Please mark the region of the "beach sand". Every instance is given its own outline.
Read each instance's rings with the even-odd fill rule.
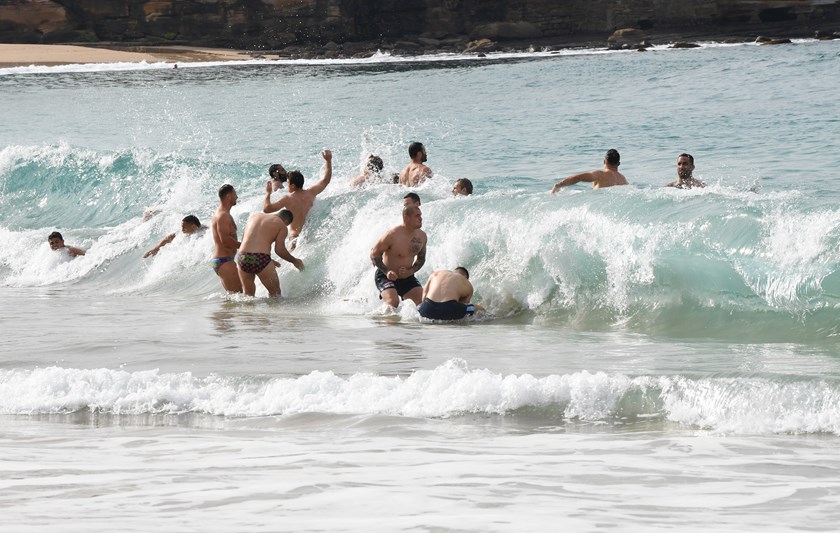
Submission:
[[[174,46],[141,46],[123,47],[119,49],[69,45],[11,44],[0,44],[0,67],[28,66],[33,65],[52,65],[125,62],[172,62],[232,61],[249,59],[253,57],[246,52],[236,50]]]

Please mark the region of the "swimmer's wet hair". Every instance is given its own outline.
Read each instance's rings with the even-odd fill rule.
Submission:
[[[229,194],[235,191],[233,185],[229,184],[224,184],[224,185],[220,187],[218,194],[219,194],[219,198],[222,199]]]
[[[304,175],[299,171],[295,170],[287,173],[288,181],[293,184],[299,189],[303,187],[304,183]]]
[[[58,231],[53,231],[48,237],[48,241],[50,240],[57,239],[64,240],[62,236]]]
[[[287,225],[292,223],[294,217],[293,216],[292,212],[287,209],[281,209],[278,215]]]
[[[462,271],[464,275],[468,280],[469,278],[469,273],[465,267],[460,266],[453,269],[456,271]]]
[[[607,151],[605,159],[608,164],[614,166],[620,164],[620,155],[618,151],[614,149],[611,149]]]
[[[286,173],[284,168],[279,164],[272,164],[269,168],[269,174],[272,179],[275,179],[281,182],[285,182],[287,177],[287,173]],[[275,173],[277,175],[275,178]]]
[[[421,202],[419,195],[413,192],[409,192],[402,198],[405,199],[410,199],[415,202],[420,206]]]
[[[467,195],[471,195],[473,192],[473,185],[469,179],[465,178],[461,178],[456,181],[456,185],[458,185],[466,191]]]
[[[694,165],[694,160],[693,156],[687,153],[683,153],[678,156],[679,157],[687,157],[692,165]]]
[[[371,155],[367,161],[366,167],[373,172],[380,172],[384,169],[384,164],[381,158],[375,155]]]
[[[201,226],[199,219],[194,215],[188,215],[182,219],[182,222],[185,222],[196,226],[199,227]]]
[[[409,146],[408,150],[409,154],[412,159],[419,153],[424,150],[424,145],[419,142],[412,142]]]

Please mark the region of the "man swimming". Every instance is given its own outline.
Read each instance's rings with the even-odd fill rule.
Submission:
[[[272,164],[269,168],[268,172],[269,172],[270,179],[267,185],[271,185],[272,193],[282,189],[287,179],[287,173],[284,167],[280,164]]]
[[[618,151],[614,149],[610,149],[606,153],[603,170],[595,170],[571,176],[564,179],[554,185],[551,191],[552,194],[561,188],[581,182],[593,182],[592,188],[595,189],[628,184],[626,179],[618,170],[620,163],[620,155]]]
[[[678,156],[677,165],[678,179],[665,185],[668,187],[673,187],[683,189],[690,189],[694,187],[701,188],[705,187],[705,183],[700,180],[693,177],[693,170],[695,169],[693,156],[687,153],[683,153]]]
[[[458,196],[467,196],[472,194],[473,190],[473,185],[469,179],[465,178],[462,178],[457,180],[454,184],[452,191],[453,195]]]
[[[403,223],[387,231],[374,246],[370,255],[371,262],[376,267],[375,282],[381,299],[392,308],[398,307],[401,300],[409,299],[419,306],[424,290],[415,275],[425,263],[427,237],[422,228],[422,214],[420,208],[414,205],[403,207]]]
[[[408,192],[403,198],[403,206],[414,205],[420,208],[421,204],[421,200],[419,195],[413,192]]]
[[[84,256],[86,252],[85,250],[77,247],[65,245],[63,237],[58,231],[53,231],[48,237],[48,241],[50,248],[54,251],[65,250],[70,257]]]
[[[193,215],[188,215],[182,219],[181,228],[182,233],[186,235],[191,235],[201,230],[207,228],[202,226],[198,218]],[[160,241],[155,247],[146,252],[142,257],[145,258],[156,255],[160,250],[160,249],[169,244],[175,239],[177,233],[173,232]]]
[[[351,180],[351,186],[356,187],[360,187],[365,184],[368,180],[380,178],[384,167],[384,164],[381,158],[375,155],[370,155],[366,162],[363,174],[357,176]]]
[[[298,171],[292,171],[288,173],[288,195],[273,203],[269,200],[272,192],[271,184],[267,183],[263,206],[263,213],[272,213],[284,208],[290,210],[294,220],[289,229],[290,238],[292,242],[291,250],[295,249],[296,245],[295,240],[299,236],[308,214],[314,204],[315,197],[323,191],[331,181],[332,171],[332,155],[330,150],[324,150],[321,155],[325,161],[325,168],[323,178],[310,188],[303,190],[304,176]]]
[[[483,311],[481,307],[470,303],[474,290],[469,280],[469,274],[465,267],[457,267],[454,271],[440,270],[433,272],[429,278],[423,290],[423,300],[418,309],[419,315],[427,319],[442,320],[458,320],[473,314],[476,310]]]
[[[229,292],[243,292],[234,259],[237,250],[241,245],[237,238],[237,228],[230,211],[237,201],[237,194],[233,186],[225,183],[219,190],[220,205],[217,209],[211,221],[211,227],[215,248],[211,263],[215,272],[220,279],[223,288]]]
[[[415,187],[421,184],[427,179],[432,178],[432,170],[427,166],[423,164],[427,161],[427,153],[423,144],[418,142],[412,142],[409,146],[408,150],[411,161],[404,169],[399,176],[399,183],[404,186]]]
[[[283,209],[279,213],[270,215],[261,212],[253,213],[247,221],[242,242],[239,248],[238,273],[245,294],[251,296],[255,295],[255,276],[259,278],[271,297],[280,296],[281,290],[276,269],[280,264],[271,259],[271,245],[274,244],[274,249],[278,256],[294,265],[298,270],[302,271],[304,266],[302,261],[292,256],[286,248],[285,241],[288,234],[287,226],[293,222],[293,214],[288,210]]]

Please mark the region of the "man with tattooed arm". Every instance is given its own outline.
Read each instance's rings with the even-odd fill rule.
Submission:
[[[401,300],[411,299],[417,306],[422,302],[423,288],[415,276],[425,263],[427,237],[422,228],[422,214],[419,206],[413,205],[404,206],[402,215],[404,223],[387,231],[379,240],[373,248],[370,255],[371,261],[376,268],[375,281],[381,299],[392,308],[398,307]]]

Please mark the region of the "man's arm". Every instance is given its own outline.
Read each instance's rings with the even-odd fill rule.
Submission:
[[[231,215],[219,217],[217,226],[219,237],[223,246],[227,248],[233,248],[238,249],[241,243],[237,239],[236,232],[236,228]]]
[[[591,182],[595,181],[595,177],[592,172],[587,172],[579,174],[568,177],[557,183],[553,187],[551,191],[552,194],[556,192],[560,188],[572,185],[581,182]]]
[[[143,258],[147,258],[147,257],[156,255],[160,250],[164,246],[170,243],[175,239],[176,233],[172,233],[160,241],[160,243],[153,248],[148,251],[144,254]]]
[[[325,167],[324,174],[321,180],[307,190],[311,191],[315,195],[320,194],[327,186],[330,183],[332,174],[332,154],[330,150],[324,150],[321,154],[325,161]]]
[[[416,256],[416,260],[412,266],[413,274],[414,276],[422,268],[426,261],[426,243],[424,242],[423,246]]]
[[[278,235],[275,241],[275,253],[281,258],[292,264],[300,271],[304,271],[304,265],[302,261],[292,256],[285,246],[285,241],[287,236],[287,232],[281,232]]]
[[[278,211],[286,206],[287,208],[286,201],[288,197],[284,197],[277,201],[272,203],[270,199],[272,191],[272,185],[270,180],[266,183],[265,194],[263,204],[263,213],[272,213]]]
[[[86,252],[85,250],[80,248],[71,246],[66,247],[70,256],[84,256]]]
[[[388,231],[376,244],[371,251],[370,258],[373,265],[386,276],[389,280],[393,281],[397,279],[398,277],[396,272],[390,271],[383,261],[383,254],[390,249],[391,245],[390,243],[391,231]]]

